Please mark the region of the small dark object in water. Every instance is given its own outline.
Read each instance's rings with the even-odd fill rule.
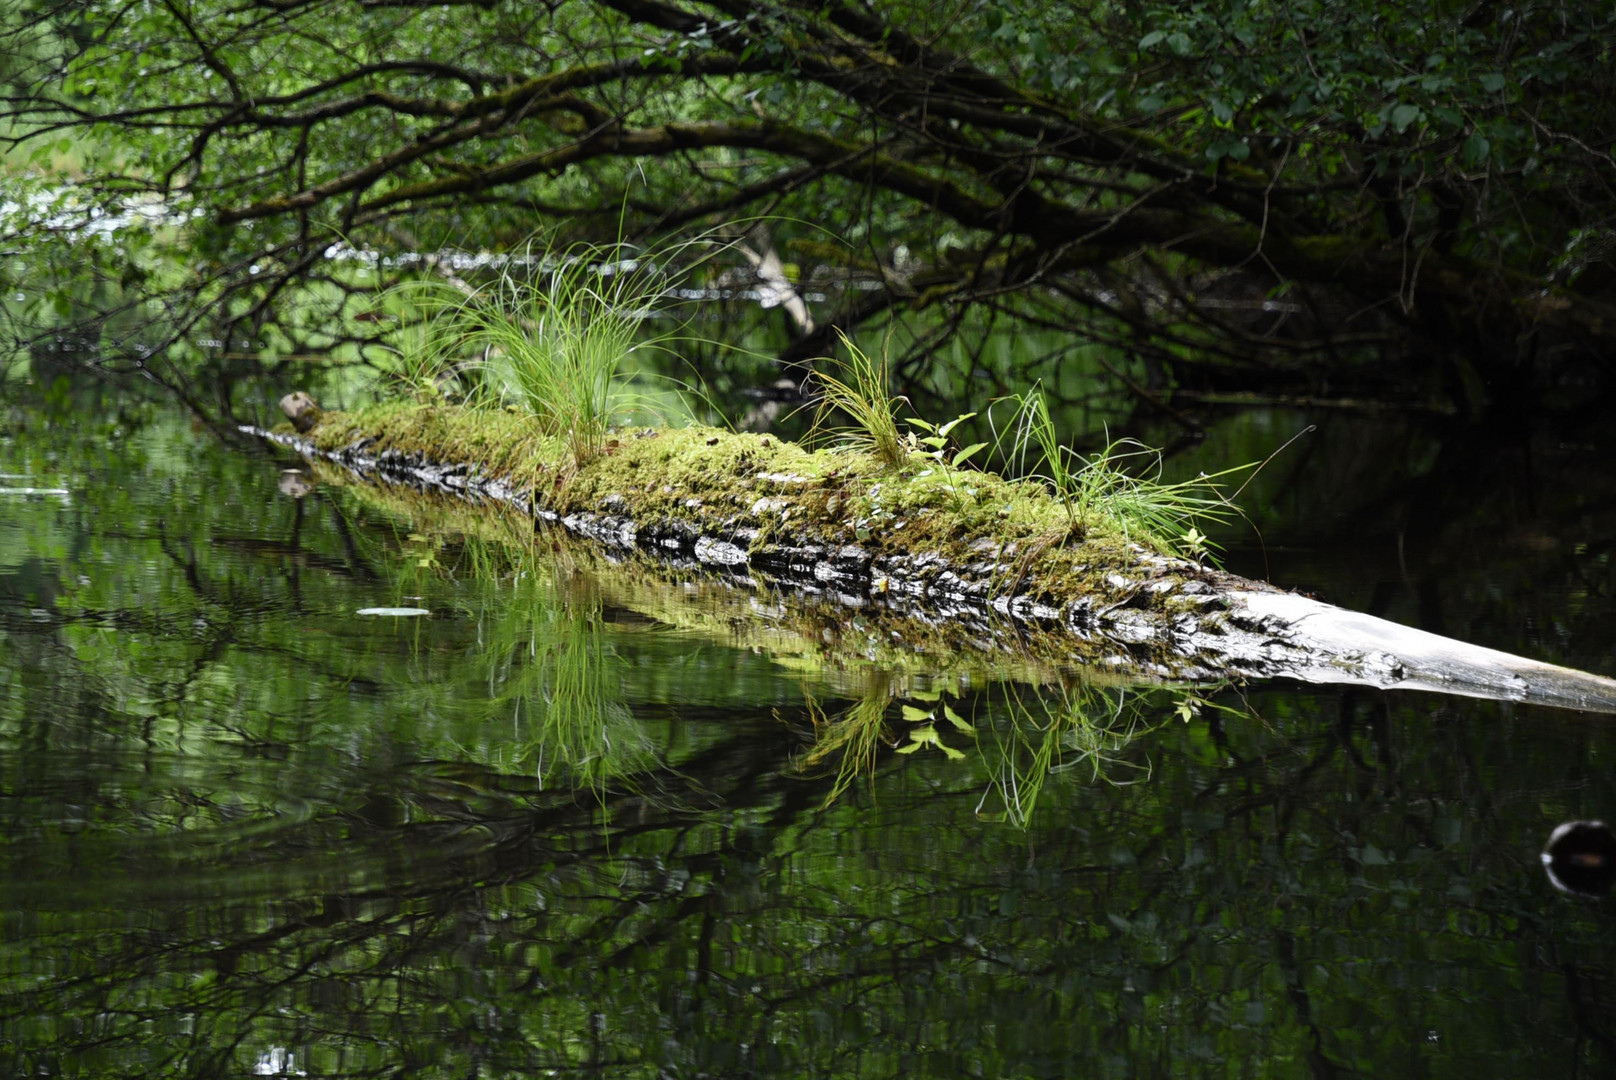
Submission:
[[[284,395],[279,404],[281,409],[299,433],[307,433],[318,423],[322,415],[322,410],[313,398],[306,392],[299,391]]]
[[[1541,856],[1545,871],[1553,885],[1562,891],[1576,895],[1596,898],[1606,895],[1616,883],[1616,834],[1602,821],[1574,821],[1561,824],[1554,829]]]

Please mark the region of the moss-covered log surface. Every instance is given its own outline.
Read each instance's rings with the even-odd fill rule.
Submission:
[[[248,430],[316,459],[337,463],[364,479],[509,507],[572,536],[587,538],[608,555],[750,591],[765,588],[813,612],[828,647],[867,651],[873,625],[877,636],[921,653],[1005,653],[1031,663],[1086,667],[1150,681],[1275,678],[1432,690],[1616,712],[1616,681],[1453,641],[1331,606],[1164,553],[1100,520],[1082,521],[1039,483],[1003,479],[920,455],[895,468],[848,448],[811,452],[773,437],[700,428],[644,428],[619,431],[595,460],[576,466],[559,441],[519,414],[400,403],[355,413],[326,413],[306,432]],[[844,640],[827,610],[860,611],[859,631]]]

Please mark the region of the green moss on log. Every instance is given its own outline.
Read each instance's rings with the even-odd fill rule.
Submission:
[[[850,553],[870,569],[869,589],[877,594],[887,587],[882,560],[906,559],[907,587],[950,573],[973,585],[977,597],[1020,596],[1062,607],[1082,597],[1097,610],[1125,606],[1166,619],[1180,613],[1168,605],[1186,581],[1220,576],[1151,547],[1149,537],[1124,536],[1103,520],[1079,521],[1067,506],[1038,481],[1013,481],[969,468],[954,469],[919,453],[900,466],[888,466],[853,448],[810,450],[771,436],[696,427],[620,430],[609,439],[601,456],[578,468],[562,444],[519,413],[397,403],[355,413],[331,413],[309,434],[319,449],[333,453],[362,443],[369,455],[390,451],[418,455],[437,464],[471,466],[486,479],[507,481],[539,508],[561,516],[600,515],[632,521],[640,533],[702,535],[740,544],[753,556],[781,549]]]

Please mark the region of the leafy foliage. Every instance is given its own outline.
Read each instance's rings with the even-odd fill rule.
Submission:
[[[1201,388],[1237,382],[1379,386],[1375,356],[1423,368],[1456,396],[1482,385],[1467,365],[1510,371],[1540,354],[1609,351],[1612,320],[1616,14],[1589,0],[1507,6],[1415,0],[1367,5],[1330,0],[1275,6],[1223,0],[1194,4],[808,3],[795,0],[574,0],[540,7],[500,0],[454,2],[34,0],[6,31],[17,45],[0,123],[43,171],[65,138],[83,163],[49,182],[112,220],[146,199],[165,213],[121,231],[164,254],[125,258],[146,277],[127,287],[164,298],[172,335],[286,351],[376,338],[376,327],[353,322],[379,278],[456,248],[509,252],[543,222],[571,239],[608,240],[625,205],[632,237],[727,225],[756,238],[760,214],[791,269],[771,285],[831,308],[802,323],[781,356],[806,360],[871,319],[912,322],[896,371],[908,374],[977,313],[1073,332],[1131,359],[1135,390],[1148,401],[1166,377]],[[12,225],[30,245],[62,231],[58,216],[40,212]]]

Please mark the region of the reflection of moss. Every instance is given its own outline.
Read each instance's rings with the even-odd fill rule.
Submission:
[[[546,778],[558,764],[573,782],[596,788],[628,782],[655,760],[617,690],[617,661],[601,631],[625,611],[727,647],[758,649],[779,667],[801,673],[813,740],[800,762],[806,772],[832,774],[826,805],[899,754],[945,759],[981,773],[987,788],[978,814],[1026,827],[1047,776],[1072,769],[1082,781],[1126,782],[1149,775],[1128,748],[1172,714],[1171,706],[1200,707],[1192,691],[1137,692],[1160,674],[1106,664],[1116,648],[1061,632],[1005,624],[1003,637],[946,620],[933,622],[872,605],[856,612],[819,595],[785,597],[734,581],[694,578],[652,556],[609,555],[559,529],[541,529],[536,544],[530,520],[518,513],[494,513],[459,499],[386,482],[354,485],[354,497],[410,521],[411,536],[431,552],[431,574],[510,582],[516,593],[479,632],[501,711],[513,710],[527,722],[515,751],[526,767]],[[326,483],[345,483],[346,471],[317,463],[315,472]]]
[[[589,580],[605,607],[633,611],[664,625],[698,633],[719,644],[766,651],[775,663],[827,683],[839,693],[861,693],[867,668],[873,665],[895,674],[894,694],[906,697],[940,679],[1014,679],[1040,684],[1058,682],[1075,669],[1087,669],[1086,677],[1101,684],[1157,681],[1167,672],[1117,664],[1119,646],[1102,638],[1084,639],[1060,628],[1002,621],[990,624],[928,619],[874,603],[853,611],[834,599],[817,593],[776,594],[753,583],[704,577],[647,555],[606,554],[560,529],[542,529],[538,538],[544,561],[558,561]],[[428,493],[403,485],[366,483],[353,485],[354,496],[411,522],[410,528],[440,548],[436,560],[449,574],[486,577],[494,560],[532,560],[533,525],[516,512],[497,513],[450,496]],[[328,485],[350,483],[346,469],[315,463],[315,476]]]

